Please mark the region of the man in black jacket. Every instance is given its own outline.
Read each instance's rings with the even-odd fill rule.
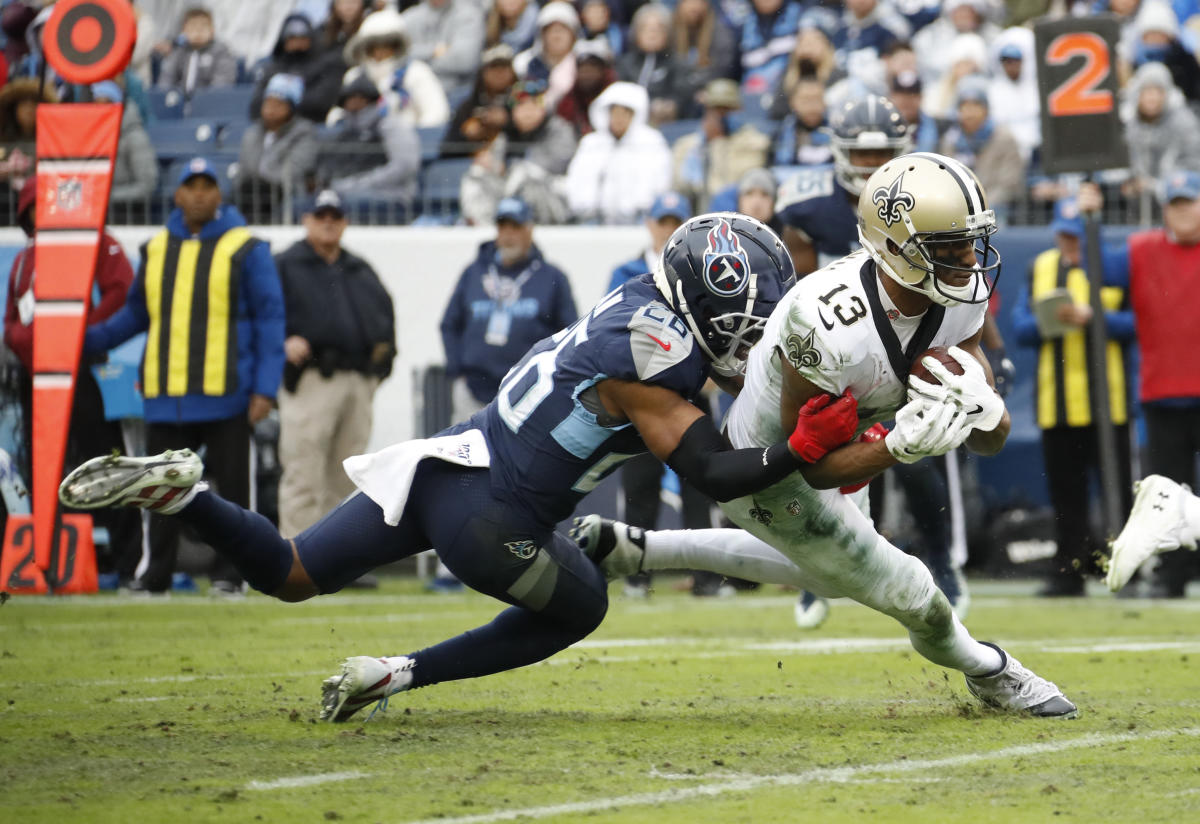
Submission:
[[[340,465],[346,457],[365,452],[372,423],[372,397],[381,379],[390,374],[396,352],[393,301],[369,263],[340,247],[348,221],[338,194],[325,189],[308,206],[302,219],[307,236],[276,257],[286,308],[285,370],[283,391],[279,392],[281,479],[279,501],[279,529],[284,536],[296,536],[355,489]]]
[[[321,124],[336,101],[346,67],[338,50],[324,51],[317,46],[313,26],[303,14],[291,14],[283,22],[278,39],[271,55],[261,61],[254,70],[256,88],[251,102],[249,115],[252,120],[259,119],[261,106],[267,84],[275,74],[290,74],[298,76],[304,81],[302,98],[295,108],[299,116]]]

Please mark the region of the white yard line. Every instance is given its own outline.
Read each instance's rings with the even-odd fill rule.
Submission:
[[[267,790],[296,788],[372,777],[374,774],[355,771],[349,771],[301,776],[287,777],[264,781],[255,780],[248,783],[245,789],[252,790]]]
[[[818,768],[795,774],[710,779],[704,776],[695,776],[696,780],[709,782],[690,787],[564,804],[496,811],[468,816],[434,818],[408,822],[408,824],[487,824],[524,818],[544,818],[560,815],[582,815],[622,808],[687,802],[695,799],[749,791],[764,787],[789,787],[823,782],[832,783],[856,782],[875,774],[912,774],[958,768],[982,762],[997,761],[1133,742],[1142,742],[1179,736],[1200,737],[1200,727],[1134,733],[1086,735],[1066,740],[1010,747],[998,750],[969,753],[937,759],[906,759],[876,764],[830,768]]]

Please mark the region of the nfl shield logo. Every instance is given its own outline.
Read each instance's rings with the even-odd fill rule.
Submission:
[[[83,206],[83,184],[79,178],[68,178],[58,181],[56,185],[55,200],[58,209],[63,212],[74,212]]]

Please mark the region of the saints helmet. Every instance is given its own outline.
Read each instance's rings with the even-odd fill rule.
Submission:
[[[995,214],[988,206],[984,190],[975,174],[961,162],[935,153],[912,153],[886,163],[870,177],[859,199],[859,239],[881,270],[904,287],[924,294],[940,305],[951,306],[957,303],[979,303],[989,300],[999,274],[1000,256],[989,240],[997,228]],[[968,266],[947,259],[948,245],[961,245],[965,240],[974,246],[976,264]],[[944,282],[936,275],[971,275],[967,283],[957,286]]]
[[[893,158],[912,150],[912,140],[909,124],[887,98],[872,93],[848,101],[831,116],[829,129],[831,149],[834,157],[835,176],[841,186],[855,196],[861,193],[867,179],[879,167],[872,165],[858,165],[853,162],[850,152],[862,150],[891,150]]]
[[[742,373],[749,348],[760,338],[768,315],[796,280],[791,258],[779,237],[762,222],[741,214],[726,212],[700,215],[685,222],[668,239],[654,274],[654,283],[670,307],[684,320],[716,374],[729,377]]]

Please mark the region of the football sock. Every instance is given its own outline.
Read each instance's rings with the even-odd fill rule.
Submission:
[[[255,589],[268,594],[274,593],[283,585],[292,567],[293,555],[290,543],[281,537],[276,527],[266,518],[223,499],[211,490],[204,489],[197,492],[193,500],[175,516],[194,528],[203,540],[231,562],[247,583]]]
[[[935,624],[924,630],[909,629],[910,640],[915,650],[932,662],[941,666],[958,670],[971,676],[990,675],[999,671],[1003,664],[1002,656],[994,649],[975,640],[949,608],[949,602],[939,593],[938,597],[946,603],[948,620],[940,624]]]
[[[413,671],[415,664],[411,656],[393,656],[383,658],[393,669],[392,694],[411,688],[413,680]]]
[[[666,530],[645,532],[644,570],[687,569],[708,571],[731,577],[763,583],[805,587],[805,581],[801,570],[779,551],[742,529],[704,529],[700,530]]]

